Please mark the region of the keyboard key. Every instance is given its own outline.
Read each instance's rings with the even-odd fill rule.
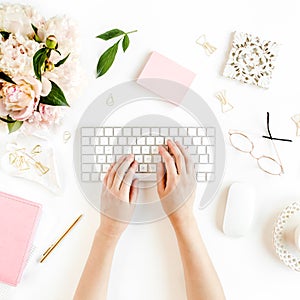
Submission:
[[[94,128],[81,128],[81,136],[94,136]]]
[[[158,136],[160,133],[159,128],[151,128],[151,136]]]
[[[113,145],[111,146],[115,145],[119,144],[117,142],[117,138],[115,137],[109,137],[109,145]]]
[[[214,146],[207,146],[206,149],[207,149],[207,153],[209,157],[209,163],[214,163],[215,155],[215,151]]]
[[[98,155],[97,160],[98,163],[103,164],[101,163],[106,163],[106,156],[104,155]]]
[[[82,137],[81,142],[82,145],[90,145],[90,138],[88,137]]]
[[[190,137],[184,137],[184,142],[183,143],[185,146],[192,145],[192,138]]]
[[[201,137],[194,137],[193,140],[193,145],[201,145],[201,140],[202,142]]]
[[[82,171],[82,172],[86,172],[87,173],[92,172],[92,166],[94,165],[90,164],[82,164],[82,169],[81,167]]]
[[[97,137],[101,136],[104,136],[104,128],[96,128],[95,131],[95,136],[99,136]]]
[[[131,128],[123,128],[123,135],[126,136],[131,136],[132,135],[131,130]]]
[[[93,167],[93,172],[100,173],[101,171],[101,164],[94,164]]]
[[[82,181],[86,182],[89,181],[90,181],[90,174],[88,173],[82,173]]]
[[[170,128],[169,132],[170,130],[170,135],[174,137],[178,136],[178,128]]]
[[[111,163],[110,164],[115,162],[115,156],[113,155],[107,155],[107,159],[106,157],[107,161],[107,163]]]
[[[130,146],[123,146],[123,154],[127,155],[132,153],[132,147]]]
[[[114,146],[114,154],[123,154],[122,150],[122,146]]]
[[[175,137],[174,140],[175,141],[182,145],[183,145],[183,138],[181,137]]]
[[[128,137],[128,144],[131,145],[136,145],[137,141],[136,137]]]
[[[198,161],[202,164],[204,164],[208,163],[208,155],[204,154],[206,155],[200,155],[200,161]]]
[[[147,163],[151,163],[152,159],[152,156],[150,155],[145,155],[144,158],[144,162]]]
[[[82,163],[87,163],[87,164],[91,163],[95,163],[96,161],[96,155],[82,155]]]
[[[140,154],[141,152],[141,147],[137,146],[133,146],[132,149],[132,153],[135,154]]]
[[[206,128],[198,128],[198,136],[206,136]]]
[[[214,137],[203,137],[202,140],[202,144],[205,145],[213,145],[215,144],[215,140]]]
[[[151,146],[151,154],[159,154],[158,146]]]
[[[127,145],[127,138],[125,137],[119,137],[118,140],[118,144],[121,145]]]
[[[214,181],[215,179],[215,174],[213,173],[207,173],[207,181]]]
[[[143,136],[148,135],[146,136],[150,135],[150,128],[142,128],[141,131],[141,135]]]
[[[93,145],[99,145],[99,138],[97,137],[91,137],[90,140],[90,144]]]
[[[105,136],[109,136],[107,137],[113,136],[113,128],[104,128],[104,132]]]
[[[160,133],[161,136],[168,136],[169,134],[169,129],[167,128],[161,128]]]
[[[103,154],[104,152],[104,147],[102,146],[96,146],[95,148],[96,154]]]
[[[206,181],[206,174],[204,173],[197,173],[196,178],[198,182],[202,182]]]
[[[195,163],[199,163],[199,155],[197,154],[192,154],[194,155],[190,155],[192,159],[193,162]]]
[[[148,146],[142,146],[142,154],[150,154],[150,147]]]
[[[207,129],[207,136],[211,137],[215,136],[215,128],[211,127],[210,127],[208,128]]]
[[[99,181],[99,174],[97,173],[92,173],[91,176],[91,181]]]
[[[197,136],[197,128],[188,128],[188,135],[191,136]]]
[[[197,146],[189,146],[188,149],[188,153],[191,154],[197,154]]]
[[[121,135],[122,133],[122,128],[116,127],[118,128],[113,128],[113,130],[114,134],[113,134],[115,137]]]
[[[148,167],[148,171],[153,173],[156,172],[156,164],[149,164]]]
[[[139,163],[143,163],[143,156],[141,155],[135,155],[135,160]]]
[[[109,164],[103,164],[102,167],[103,172],[107,172],[110,166]]]
[[[147,165],[145,164],[139,164],[139,168],[138,166],[139,172],[147,172]]]
[[[212,164],[200,164],[199,163],[198,168],[199,171],[208,173],[209,172],[213,172],[214,170],[214,165]]]
[[[108,138],[106,137],[101,137],[100,140],[100,145],[105,145],[103,146],[108,145]]]
[[[161,156],[159,155],[153,155],[153,162],[156,163],[161,162]]]
[[[200,154],[206,154],[206,147],[204,146],[198,146],[197,149],[198,150],[197,153]]]
[[[179,136],[187,136],[187,132],[185,128],[179,128]]]
[[[149,145],[154,145],[155,143],[155,138],[153,137],[147,137],[146,140],[146,144]]]
[[[104,182],[103,181],[106,175],[106,173],[101,173],[100,176],[100,181]]]
[[[162,137],[156,137],[156,145],[163,145],[164,143],[164,138]]]
[[[111,146],[105,146],[104,150],[105,154],[113,154],[113,147]]]
[[[142,137],[137,140],[137,145],[145,145],[145,141],[146,141],[145,137]]]
[[[132,135],[136,137],[140,137],[141,135],[141,129],[139,128],[133,128],[132,131]]]
[[[82,154],[95,154],[95,147],[93,146],[84,146],[80,149],[82,150]]]

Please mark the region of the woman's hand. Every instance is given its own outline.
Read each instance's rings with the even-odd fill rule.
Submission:
[[[137,181],[134,177],[138,164],[134,159],[134,155],[128,155],[121,158],[115,163],[111,165],[104,179],[103,184],[101,198],[101,222],[98,231],[99,232],[113,238],[119,238],[120,236],[126,228],[131,219],[133,211],[133,205],[137,198],[138,189],[137,188]]]
[[[169,152],[163,147],[159,147],[159,151],[163,159],[164,163],[158,163],[157,182],[157,190],[162,203],[162,205],[171,222],[174,227],[180,226],[191,218],[193,218],[193,205],[195,194],[196,183],[194,165],[191,158],[183,147],[179,143],[168,140],[167,144],[169,149]]]

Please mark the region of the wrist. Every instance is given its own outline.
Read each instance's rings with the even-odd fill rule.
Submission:
[[[102,226],[100,225],[97,230],[95,234],[95,239],[99,239],[108,243],[115,244],[117,243],[121,235],[120,233],[109,233],[105,230],[104,230]]]
[[[183,231],[189,230],[195,226],[197,227],[195,218],[192,212],[191,213],[183,215],[179,217],[170,215],[169,218],[174,230],[175,230],[176,233],[185,232]]]

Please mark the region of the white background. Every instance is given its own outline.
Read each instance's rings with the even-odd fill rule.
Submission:
[[[299,200],[300,160],[299,151],[300,139],[295,137],[295,126],[289,117],[300,112],[299,50],[299,4],[295,1],[190,1],[155,0],[147,1],[130,0],[124,1],[59,1],[23,1],[34,6],[45,16],[49,17],[58,14],[67,14],[75,19],[80,27],[82,46],[81,59],[87,78],[87,84],[79,98],[75,102],[58,135],[54,137],[64,190],[62,196],[55,196],[43,188],[30,182],[9,177],[0,172],[0,187],[2,191],[12,193],[43,204],[43,215],[35,241],[37,257],[66,228],[79,213],[84,213],[84,219],[43,265],[32,263],[25,272],[22,282],[8,299],[53,300],[66,300],[72,298],[88,254],[95,230],[99,222],[99,215],[86,201],[78,189],[72,164],[72,141],[63,145],[62,134],[64,130],[74,131],[82,112],[97,95],[116,84],[136,78],[150,52],[155,49],[198,74],[191,87],[204,98],[216,114],[224,130],[227,147],[227,168],[223,184],[213,203],[203,211],[195,210],[198,224],[222,283],[228,300],[299,299],[300,289],[299,281],[300,275],[284,266],[277,258],[272,247],[272,227],[277,215],[287,204]],[[185,300],[185,295],[182,268],[174,234],[167,220],[147,225],[130,226],[119,242],[114,259],[109,290],[109,300]],[[241,84],[224,78],[220,75],[226,60],[232,34],[235,30],[249,32],[282,43],[281,50],[270,89],[266,90]],[[220,227],[228,188],[231,183],[241,180],[254,184],[257,190],[256,211],[253,227],[246,237],[239,239],[228,238],[222,232]],[[274,136],[294,139],[292,144],[280,142],[276,143],[287,174],[280,177],[270,176],[259,170],[254,160],[249,156],[238,153],[228,145],[226,133],[229,128],[236,128],[255,134],[258,151],[273,155],[272,143],[258,137],[266,132],[266,111],[271,112],[271,127]],[[127,31],[138,29],[138,33],[130,35],[131,43],[127,53],[118,55],[113,68],[102,78],[95,80],[94,75],[98,56],[109,45],[93,37],[111,28],[119,28]],[[221,89],[226,89],[234,110],[226,114],[221,114],[219,101],[213,96]],[[207,57],[202,48],[195,43],[196,38],[205,32],[209,41],[219,49],[211,57]]]

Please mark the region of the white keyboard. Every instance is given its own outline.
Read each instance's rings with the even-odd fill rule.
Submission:
[[[156,181],[156,166],[161,160],[158,150],[158,145],[166,145],[166,141],[169,139],[176,141],[186,147],[194,162],[197,182],[214,181],[215,155],[215,128],[211,127],[206,128],[202,127],[190,127],[186,128],[180,127],[162,128],[164,127],[157,128],[153,127],[149,128],[143,127],[103,127],[99,128],[83,127],[81,130],[81,173],[83,182],[95,182],[102,181],[111,163],[117,161],[122,155],[131,154],[135,154],[135,159],[138,163],[137,178],[147,181]]]

